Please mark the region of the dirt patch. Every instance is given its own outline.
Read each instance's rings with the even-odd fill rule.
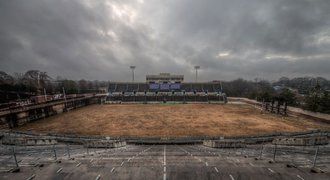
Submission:
[[[320,123],[304,118],[283,117],[266,113],[262,113],[258,110],[249,105],[229,104],[225,105],[203,104],[189,104],[167,105],[158,104],[156,105],[130,104],[132,105],[94,105],[78,109],[42,120],[36,121],[17,128],[16,130],[32,131],[32,132],[72,134],[83,135],[98,135],[121,136],[139,136],[144,137],[148,136],[161,137],[188,136],[225,136],[248,135],[258,135],[277,132],[293,132],[306,131],[316,129],[321,129],[330,130],[330,124]]]

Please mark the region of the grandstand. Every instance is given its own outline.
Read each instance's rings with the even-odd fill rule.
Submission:
[[[220,102],[227,102],[226,94],[223,91],[220,82],[199,82],[195,83],[191,82],[164,82],[160,83],[150,82],[110,82],[108,88],[108,93],[107,102],[145,102],[158,101],[165,102],[169,101],[180,102],[209,102],[213,101]]]

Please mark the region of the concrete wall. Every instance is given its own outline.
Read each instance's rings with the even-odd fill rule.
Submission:
[[[46,145],[52,145],[57,144],[57,141],[55,139],[37,138],[33,138],[15,137],[6,137],[2,138],[2,144],[10,145],[25,146],[29,146]]]
[[[321,145],[325,145],[329,142],[327,137],[310,137],[306,138],[278,138],[274,139],[272,143],[275,144],[281,145],[298,146],[308,146]]]
[[[208,147],[217,148],[239,148],[246,147],[246,145],[244,141],[238,140],[205,140],[207,141],[203,141],[203,145]]]
[[[89,141],[85,141],[84,146],[90,148],[114,148],[126,146],[126,142],[124,141],[120,141],[104,140],[93,140]]]

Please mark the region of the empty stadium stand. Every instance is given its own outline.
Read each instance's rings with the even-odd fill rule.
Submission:
[[[148,85],[145,83],[140,83],[139,86],[138,92],[144,92],[148,91]]]
[[[109,93],[116,92],[117,88],[117,84],[115,83],[111,83],[113,84],[109,84],[109,90],[107,91],[111,92]]]
[[[203,87],[203,92],[215,92],[213,86],[213,84],[204,84]]]
[[[127,83],[115,83],[116,85],[115,84],[116,88],[116,92],[127,92],[127,85],[128,87]],[[111,84],[110,82],[109,87]]]
[[[137,83],[128,83],[127,86],[127,90],[125,91],[130,92],[137,92],[139,88],[139,84]]]
[[[184,102],[203,102],[218,101],[227,102],[225,93],[222,92],[221,84],[219,82],[191,83],[165,83],[161,84],[153,83],[140,83],[110,82],[108,89],[109,95],[107,100],[113,102],[148,102],[152,101],[157,102],[165,102],[169,101]]]

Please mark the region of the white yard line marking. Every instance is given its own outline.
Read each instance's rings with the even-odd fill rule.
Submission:
[[[218,167],[214,167],[215,170],[218,174],[219,170],[216,168]]]
[[[115,169],[114,166],[111,170],[112,173]]]
[[[232,180],[236,180],[234,178],[230,173],[229,175],[231,179]]]
[[[36,175],[34,174],[30,176],[27,180],[31,180],[35,178]]]
[[[63,169],[64,168],[59,168],[57,171],[57,173],[60,173]]]
[[[267,168],[271,173],[275,173],[272,169],[268,168]]]
[[[299,175],[296,176],[300,179],[303,180],[305,179],[303,178]]]

